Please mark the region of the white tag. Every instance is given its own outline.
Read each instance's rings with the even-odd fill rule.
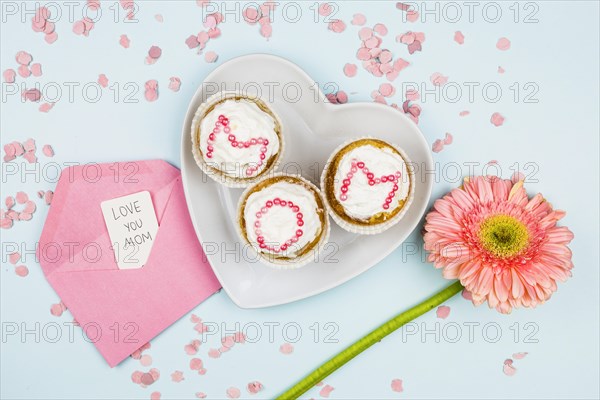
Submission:
[[[112,245],[116,261],[119,269],[135,269],[140,268],[147,262],[158,228],[158,223],[150,194],[147,190],[137,193],[101,202],[101,207]]]

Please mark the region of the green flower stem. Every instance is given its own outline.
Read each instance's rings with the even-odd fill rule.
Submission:
[[[463,286],[457,281],[421,303],[406,311],[399,314],[375,329],[368,334],[337,354],[312,372],[284,393],[279,396],[278,399],[296,399],[309,390],[318,383],[374,344],[378,342],[407,323],[417,318],[441,304],[462,290]]]

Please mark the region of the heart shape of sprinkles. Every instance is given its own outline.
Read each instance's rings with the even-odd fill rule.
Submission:
[[[207,143],[207,148],[206,157],[210,159],[213,156],[214,148],[213,144],[216,139],[216,135],[222,131],[226,134],[228,134],[228,139],[232,147],[240,149],[248,148],[252,146],[259,145],[261,146],[260,151],[259,160],[256,166],[250,165],[246,170],[246,175],[250,176],[262,166],[266,158],[267,146],[269,143],[268,139],[262,137],[252,138],[246,141],[238,141],[237,136],[231,133],[231,129],[229,126],[229,119],[225,116],[220,114],[213,130],[209,135]]]
[[[393,183],[392,189],[388,194],[382,206],[386,211],[389,207],[399,188],[397,183],[402,175],[400,171],[396,171],[396,174],[384,175],[380,177],[375,177],[373,173],[368,168],[365,163],[353,158],[350,171],[346,174],[346,178],[342,182],[340,197],[340,201],[346,201],[348,198],[348,192],[354,176],[359,170],[369,179],[368,184],[372,186],[385,183]]]
[[[254,223],[254,231],[257,236],[257,241],[261,249],[265,249],[277,253],[287,250],[292,244],[297,243],[299,239],[304,233],[300,227],[304,226],[303,215],[299,206],[290,201],[286,201],[277,197],[272,200],[268,200],[262,208],[256,214],[256,219]],[[275,206],[290,209],[295,214],[297,229],[294,236],[287,240],[282,244],[274,246],[268,244],[261,230],[261,223],[260,219],[267,215],[270,209]]]

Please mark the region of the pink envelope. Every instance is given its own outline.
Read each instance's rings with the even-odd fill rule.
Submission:
[[[48,281],[111,367],[115,366],[203,301],[221,287],[206,259],[193,228],[186,204],[179,170],[164,161],[146,161],[84,165],[66,168],[61,174],[41,237],[38,249],[38,258]],[[118,269],[100,204],[104,201],[145,190],[150,192],[158,221],[159,228],[147,263],[140,269]]]

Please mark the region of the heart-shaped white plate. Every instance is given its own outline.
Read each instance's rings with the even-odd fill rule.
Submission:
[[[213,269],[226,292],[237,305],[244,308],[259,308],[291,302],[317,294],[341,284],[372,267],[398,247],[414,229],[423,215],[431,193],[432,181],[426,171],[431,171],[433,163],[428,144],[415,124],[401,112],[390,107],[375,103],[355,103],[336,105],[329,103],[314,81],[296,65],[279,57],[263,54],[243,56],[230,60],[214,70],[197,90],[189,106],[183,126],[181,153],[183,182],[188,206],[195,230]],[[219,185],[206,176],[196,164],[192,155],[190,132],[192,119],[198,106],[212,94],[224,90],[242,90],[261,97],[277,112],[282,121],[286,141],[284,158],[279,169],[289,173],[298,173],[318,185],[321,173],[328,156],[340,143],[357,137],[368,135],[392,142],[404,149],[415,166],[415,193],[413,202],[405,216],[397,225],[378,235],[362,236],[345,232],[332,221],[330,240],[317,260],[299,269],[278,270],[265,266],[258,261],[250,248],[241,241],[236,232],[236,206],[243,189],[232,189]]]

